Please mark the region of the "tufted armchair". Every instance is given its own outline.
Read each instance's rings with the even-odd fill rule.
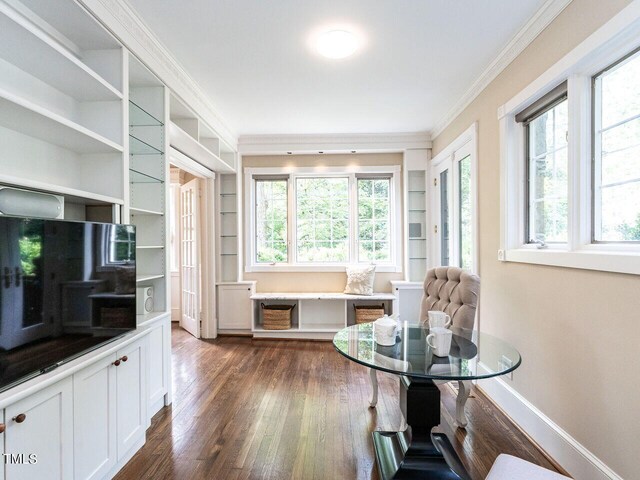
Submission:
[[[424,283],[424,293],[422,297],[420,310],[419,323],[423,324],[428,321],[427,312],[431,310],[443,311],[451,317],[452,325],[461,328],[472,330],[474,326],[480,286],[480,280],[478,276],[456,267],[442,266],[428,270]],[[470,393],[471,381],[458,381],[458,395],[456,405],[456,419],[459,426],[464,427],[468,424],[464,408]],[[371,368],[370,375],[373,392],[370,404],[373,408],[377,403],[378,389],[376,372]]]

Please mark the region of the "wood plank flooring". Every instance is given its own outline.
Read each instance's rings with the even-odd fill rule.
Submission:
[[[139,479],[302,479],[378,479],[370,432],[376,429],[397,430],[402,422],[398,403],[398,380],[392,376],[379,373],[380,399],[376,409],[367,408],[370,389],[367,369],[340,356],[329,342],[260,340],[238,337],[225,337],[212,341],[197,340],[175,326],[172,330],[173,357],[173,404],[156,414],[147,435],[147,442],[118,475],[118,480]],[[449,387],[441,385],[443,408],[441,429],[449,436],[474,480],[484,479],[498,453],[510,453],[552,469],[550,462],[477,390],[467,404],[469,425],[466,431],[452,428],[455,411],[455,396]]]

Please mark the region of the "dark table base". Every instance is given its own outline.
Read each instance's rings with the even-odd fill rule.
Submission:
[[[406,377],[400,377],[400,406],[409,427],[405,432],[389,432],[377,431],[372,433],[380,480],[421,479],[444,480],[470,480],[469,476],[446,435],[442,433],[431,433],[432,428],[440,423],[440,393],[436,385],[430,380],[411,380]]]

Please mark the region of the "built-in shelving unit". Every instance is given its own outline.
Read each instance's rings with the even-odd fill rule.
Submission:
[[[125,155],[123,111],[124,93],[123,47],[74,1],[45,2],[38,0],[0,2],[0,133],[0,143],[3,147],[0,157],[0,180],[3,184],[57,194],[65,197],[65,215],[76,220],[93,219],[87,206],[111,207],[125,204],[125,188],[122,174]],[[120,218],[113,207],[107,219]]]
[[[219,282],[234,282],[238,280],[238,239],[237,186],[235,174],[223,174],[219,176],[218,188],[219,194],[218,198],[219,224],[218,233],[219,231],[219,252],[220,256],[219,265]]]
[[[422,282],[426,274],[427,267],[426,212],[426,177],[425,170],[411,170],[407,172],[408,183],[407,200],[407,212],[408,232],[407,245],[408,269],[407,275],[409,281]]]
[[[167,192],[168,166],[165,153],[168,147],[168,141],[166,128],[168,115],[168,95],[163,85],[135,59],[131,57],[129,67],[130,73],[129,96],[129,166],[128,173],[130,190],[129,199],[129,214],[130,222],[136,225],[137,241],[136,255],[137,261],[137,286],[152,286],[154,294],[154,312],[167,312],[168,299],[168,253],[166,243],[168,229],[166,212],[168,204]],[[139,323],[149,316],[139,316]]]

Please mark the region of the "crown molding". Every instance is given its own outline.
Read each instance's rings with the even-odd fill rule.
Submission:
[[[207,95],[132,8],[123,0],[77,0],[82,4],[132,53],[156,75],[178,98],[195,111],[208,126],[226,143],[235,148],[237,144],[237,136],[225,122]]]
[[[299,134],[277,135],[250,135],[240,136],[238,140],[238,152],[244,154],[264,155],[275,154],[283,154],[290,152],[297,154],[316,154],[321,151],[327,153],[349,153],[354,150],[359,153],[372,152],[401,152],[406,150],[431,148],[431,139],[429,134],[425,132],[417,133],[353,134]]]
[[[522,27],[497,56],[485,69],[464,94],[460,98],[453,107],[431,132],[431,137],[434,138],[441,134],[450,123],[467,108],[476,97],[532,42],[573,0],[547,0],[544,4],[526,24]]]

